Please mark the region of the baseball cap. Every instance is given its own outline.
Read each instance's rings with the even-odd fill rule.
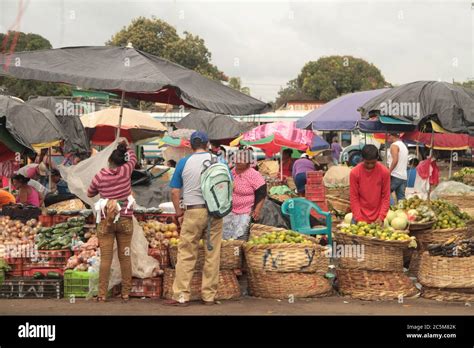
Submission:
[[[196,131],[191,134],[190,141],[191,143],[196,140],[199,139],[202,143],[206,143],[209,141],[208,137],[206,133],[201,131]]]

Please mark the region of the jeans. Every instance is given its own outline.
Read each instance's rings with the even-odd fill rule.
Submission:
[[[393,192],[395,191],[397,199],[397,201],[400,201],[405,199],[405,193],[407,182],[407,180],[405,180],[391,176],[390,191]]]

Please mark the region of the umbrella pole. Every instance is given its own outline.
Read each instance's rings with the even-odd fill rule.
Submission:
[[[431,159],[433,155],[434,137],[434,129],[432,128],[431,144],[429,157],[431,162]],[[430,202],[431,189],[431,185],[429,184],[428,198],[428,202]],[[429,176],[428,180],[431,181],[431,170]]]
[[[283,148],[284,150],[283,146],[280,151],[280,180],[283,181]]]
[[[52,186],[52,172],[51,174],[52,166],[52,147],[49,147],[48,151],[49,153],[49,172],[48,186],[49,192],[51,192]]]
[[[452,171],[453,157],[452,159],[453,155],[453,150],[451,150],[450,153],[450,159],[449,170],[448,179],[452,178],[451,177]]]
[[[385,132],[385,165],[388,166],[388,152],[390,149],[388,147],[388,134],[386,130]]]
[[[118,126],[116,137],[117,140],[120,136],[120,131],[122,123],[123,109],[124,99],[125,95],[125,91],[122,91],[120,103],[119,121]]]

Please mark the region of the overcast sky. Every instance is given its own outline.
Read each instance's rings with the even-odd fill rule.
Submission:
[[[306,62],[327,55],[351,55],[365,59],[380,68],[387,81],[398,84],[419,80],[463,81],[474,77],[474,8],[470,0],[418,1],[385,1],[381,0],[357,1],[236,1],[216,0],[212,1],[110,0],[23,0],[28,6],[18,26],[14,27],[16,21],[19,0],[0,0],[0,33],[10,29],[37,33],[47,38],[54,47],[85,45],[102,45],[116,32],[139,16],[155,16],[175,26],[180,34],[186,30],[201,36],[212,53],[212,62],[229,76],[241,76],[244,85],[250,87],[252,95],[266,101],[274,100],[280,88],[289,80],[295,78]]]

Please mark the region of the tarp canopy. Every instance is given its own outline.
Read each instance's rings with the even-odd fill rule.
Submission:
[[[80,120],[79,115],[67,115],[67,110],[72,101],[66,99],[62,99],[51,97],[38,97],[27,101],[27,104],[43,108],[48,109],[55,114],[56,118],[62,126],[62,131],[65,137],[64,144],[64,153],[85,153],[90,151],[89,141],[84,128]]]
[[[372,98],[388,90],[389,89],[378,89],[376,90],[357,92],[344,95],[332,100],[318,108],[312,111],[304,117],[298,120],[296,123],[297,128],[325,131],[350,131],[356,129],[358,122],[361,118],[360,112],[358,110],[359,107]]]
[[[474,137],[470,136],[466,134],[440,133],[424,133],[417,131],[412,132],[407,132],[402,135],[402,139],[424,144],[428,147],[431,147],[433,141],[433,148],[439,150],[463,150],[474,147]]]
[[[65,138],[62,132],[62,127],[54,115],[50,110],[27,104],[15,98],[4,96],[0,96],[0,118],[5,118],[3,123],[6,129],[16,141],[25,147],[44,148],[59,145],[59,142]]]
[[[162,135],[168,129],[162,123],[155,119],[148,113],[144,113],[140,111],[126,108],[123,108],[122,121],[120,131],[120,136],[127,138],[129,142],[135,143],[141,140],[157,137]],[[80,119],[92,143],[98,145],[107,145],[114,141],[119,121],[120,108],[108,108],[81,116]]]
[[[180,129],[184,128],[198,130],[206,132],[210,140],[234,139],[246,131],[250,130],[253,126],[251,124],[240,122],[230,116],[212,113],[200,110],[192,111],[185,117],[176,123],[176,127]]]
[[[361,108],[362,119],[366,119],[370,118],[372,113],[377,113],[381,116],[389,116],[417,125],[426,118],[434,118],[438,120],[441,126],[451,133],[465,133],[474,134],[474,90],[451,84],[446,82],[430,81],[417,81],[393,88],[367,101]]]
[[[198,73],[164,59],[130,47],[99,46],[93,47],[72,47],[24,52],[18,52],[11,54],[0,54],[0,74],[18,78],[71,84],[85,88],[96,89],[112,92],[125,92],[127,97],[176,105],[182,105],[217,113],[235,115],[244,115],[260,113],[269,108],[269,105],[263,102],[213,80],[204,77]],[[12,64],[16,61],[21,61],[21,64]]]

